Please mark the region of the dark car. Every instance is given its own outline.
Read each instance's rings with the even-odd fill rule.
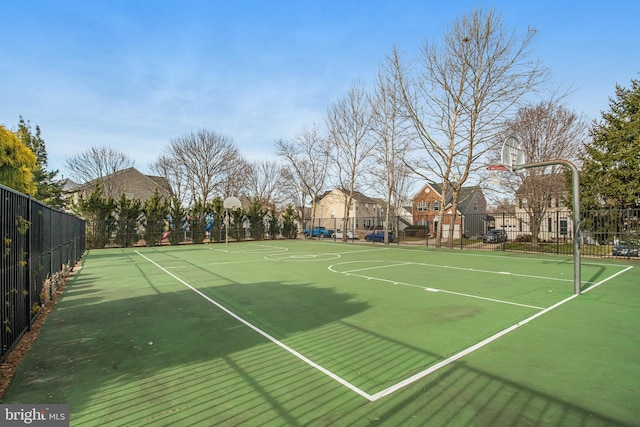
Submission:
[[[384,242],[384,232],[382,231],[376,231],[365,235],[365,240],[369,242]],[[389,240],[387,241],[392,242],[394,241],[394,237],[393,233],[389,232],[388,236]]]
[[[494,229],[493,230],[489,230],[483,237],[482,239],[483,243],[497,243],[506,242],[507,240],[507,234],[504,230],[500,230]]]
[[[632,244],[630,246],[624,242],[621,242],[614,245],[612,251],[612,256],[639,257],[639,249],[638,245]]]

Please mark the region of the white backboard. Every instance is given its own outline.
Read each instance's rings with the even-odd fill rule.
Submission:
[[[514,167],[525,163],[525,159],[524,152],[521,148],[521,144],[519,140],[512,136],[506,138],[503,144],[501,155],[501,159],[502,163],[509,171],[513,171]]]
[[[231,196],[231,197],[226,198],[223,203],[223,206],[225,209],[229,209],[233,210],[237,209],[241,207],[241,203],[239,199],[236,197]]]

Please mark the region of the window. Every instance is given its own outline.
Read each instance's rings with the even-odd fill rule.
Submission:
[[[568,233],[568,220],[566,219],[560,219],[560,234],[564,236],[566,236]]]
[[[521,198],[519,202],[519,207],[522,208],[527,208],[527,199],[525,198]]]
[[[432,209],[435,211],[439,211],[440,209],[440,202],[438,201],[433,201],[432,205]]]
[[[430,210],[429,209],[429,202],[425,201],[421,201],[416,204],[416,211],[421,212]]]

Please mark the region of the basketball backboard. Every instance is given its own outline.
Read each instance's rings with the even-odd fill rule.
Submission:
[[[502,163],[509,171],[513,171],[515,166],[521,165],[525,163],[524,151],[522,150],[520,141],[512,136],[506,138],[503,144],[501,155],[501,159]]]
[[[241,207],[241,203],[239,199],[235,197],[231,196],[231,197],[226,198],[223,203],[223,207],[226,209],[236,210],[237,208]]]

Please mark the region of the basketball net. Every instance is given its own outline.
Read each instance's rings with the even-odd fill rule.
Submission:
[[[493,186],[497,186],[501,185],[501,181],[504,175],[503,174],[508,171],[508,168],[502,164],[495,165],[490,165],[486,168],[489,172],[488,180]]]

